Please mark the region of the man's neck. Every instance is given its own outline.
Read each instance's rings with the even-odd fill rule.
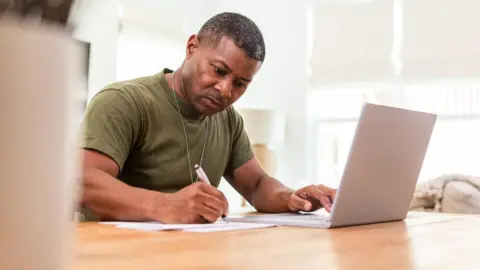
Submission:
[[[168,75],[167,80],[167,82],[171,88],[175,91],[176,95],[181,98],[183,102],[189,103],[184,91],[182,91],[183,87],[183,82],[181,78],[181,70],[179,69],[170,74],[166,74]]]
[[[165,78],[169,87],[173,89],[176,95],[183,105],[180,106],[183,107],[182,112],[192,118],[197,118],[201,116],[201,115],[195,108],[191,103],[186,94],[184,88],[183,80],[181,76],[181,67],[174,72],[165,74]]]

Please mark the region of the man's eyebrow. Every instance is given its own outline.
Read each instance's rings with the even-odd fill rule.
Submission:
[[[225,62],[221,60],[217,60],[219,64],[220,64],[228,71],[226,72],[231,72],[232,70]],[[247,82],[251,82],[251,79],[240,77],[239,79]]]
[[[247,78],[240,77],[239,79],[247,82],[251,82],[251,79],[247,79]]]

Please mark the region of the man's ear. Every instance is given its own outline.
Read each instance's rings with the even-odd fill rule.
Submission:
[[[198,36],[196,35],[191,35],[188,40],[187,42],[186,51],[186,58],[188,59],[197,51],[199,47],[199,43]]]

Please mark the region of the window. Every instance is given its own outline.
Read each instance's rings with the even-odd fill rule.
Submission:
[[[311,167],[311,174],[316,181],[334,187],[338,187],[353,138],[362,104],[371,96],[378,99],[381,103],[398,105],[405,108],[437,113],[439,117],[435,126],[421,173],[419,178],[420,182],[449,173],[454,173],[480,175],[480,162],[478,158],[480,147],[480,81],[457,80],[451,81],[415,83],[409,83],[399,90],[387,85],[379,86],[365,84],[364,86],[345,87],[337,89],[312,91],[309,95],[309,110],[312,117],[312,146],[311,157],[315,161]]]
[[[310,142],[311,147],[308,152],[314,162],[311,163],[309,170],[309,175],[314,178],[314,182],[321,183],[333,187],[338,187],[343,170],[345,162],[347,158],[362,106],[365,101],[369,100],[369,95],[376,86],[366,84],[362,85],[340,85],[327,90],[319,90],[308,92],[308,109],[311,120],[311,128],[312,132]]]
[[[434,112],[439,115],[429,146],[419,181],[424,181],[444,174],[455,173],[480,175],[480,162],[477,157],[480,149],[480,81],[457,80],[453,81],[434,82],[410,84],[405,87],[404,102],[406,107],[412,109],[416,109]]]

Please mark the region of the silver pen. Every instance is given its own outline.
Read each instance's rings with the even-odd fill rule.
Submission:
[[[209,185],[211,185],[211,184],[206,174],[201,167],[197,164],[195,164],[195,170],[197,175],[199,179]],[[222,219],[227,223],[229,223],[229,221],[227,217],[223,214],[221,215]]]

